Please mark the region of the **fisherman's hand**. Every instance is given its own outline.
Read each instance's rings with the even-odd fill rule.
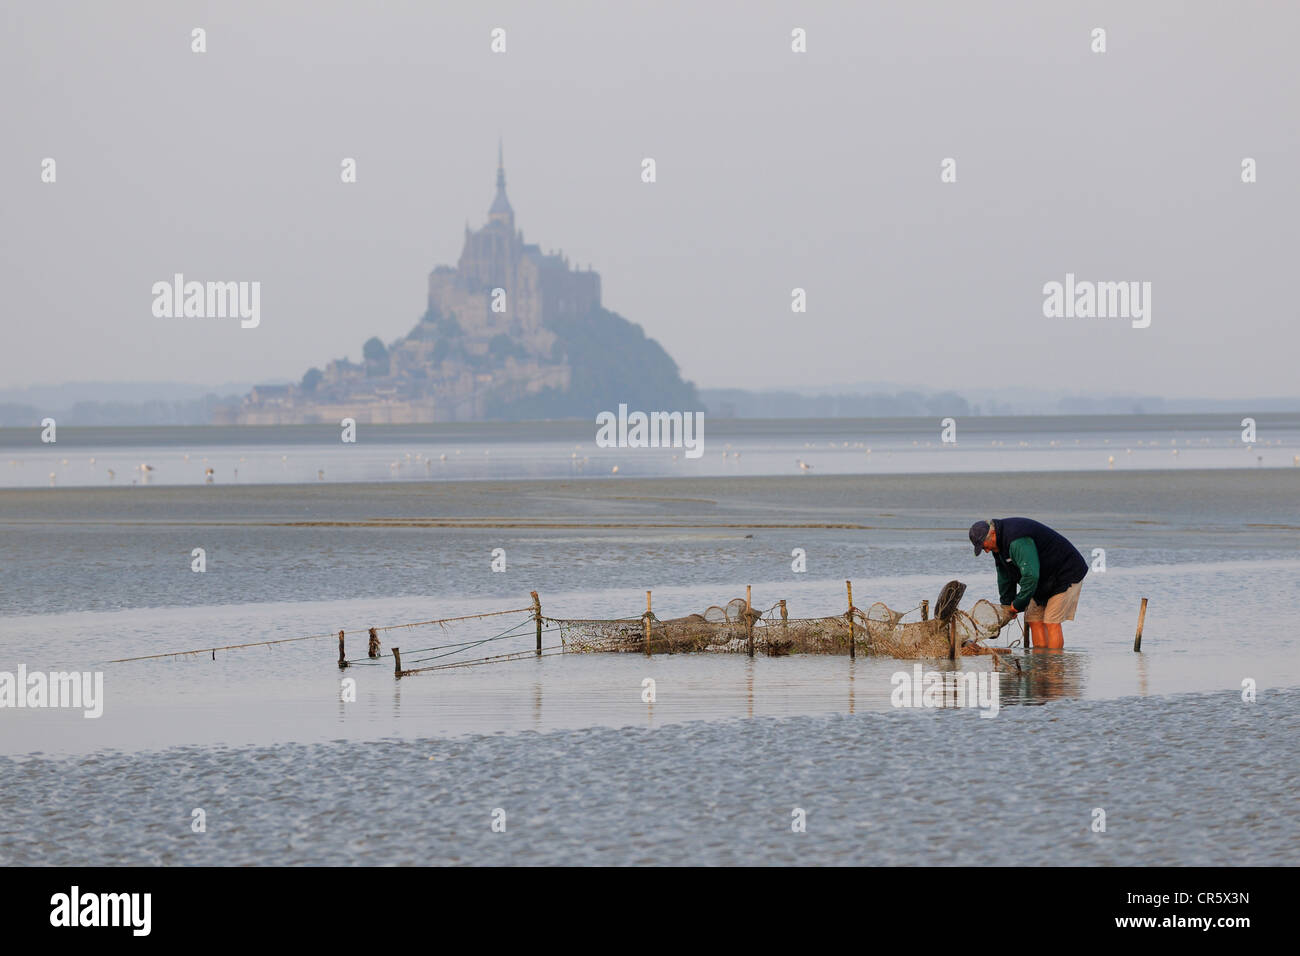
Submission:
[[[1002,610],[1006,616],[1008,621],[1014,620],[1018,613],[1018,612],[1013,605],[1007,604],[1009,605],[1002,605]]]

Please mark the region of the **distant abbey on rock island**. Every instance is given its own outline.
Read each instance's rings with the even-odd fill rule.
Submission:
[[[456,267],[439,265],[429,274],[427,310],[409,335],[386,346],[377,337],[366,341],[359,364],[342,359],[308,371],[298,385],[256,386],[240,406],[219,412],[215,422],[255,425],[333,423],[349,416],[361,424],[586,417],[621,404],[686,411],[700,408],[694,385],[683,381],[673,360],[636,325],[601,307],[601,280],[595,271],[572,269],[563,253],[544,253],[539,245],[525,243],[508,199],[503,160],[499,146],[496,192],[485,226],[474,232],[466,224],[463,249]]]

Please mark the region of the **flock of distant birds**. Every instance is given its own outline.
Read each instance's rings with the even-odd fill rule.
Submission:
[[[156,470],[152,464],[142,463],[131,470],[139,476],[132,479],[132,484],[147,484],[151,473]],[[434,459],[421,453],[405,453],[405,463],[425,462],[426,472],[431,472]],[[862,442],[851,443],[846,441],[839,445],[832,441],[827,443],[830,449],[865,449],[866,454],[871,454],[873,449]],[[214,484],[216,475],[215,468],[206,465],[209,459],[202,456],[201,461],[204,466],[205,484]],[[579,458],[580,445],[576,445],[570,457],[575,464],[586,465],[590,459],[586,456]],[[728,443],[722,452],[722,458],[738,460],[742,452],[733,450]],[[795,462],[799,471],[805,473],[813,470],[814,466],[798,457]],[[390,462],[389,470],[396,475],[405,464],[401,459]],[[109,482],[116,480],[117,472],[112,468],[106,468]],[[933,446],[935,442],[914,440],[912,446]],[[57,472],[49,472],[49,482],[52,487],[56,484]],[[1107,457],[1107,466],[1113,468],[1117,458],[1112,454]],[[1032,447],[1032,441],[1019,440],[1016,447]],[[990,446],[1010,446],[1002,440],[991,440]],[[325,481],[325,471],[323,467],[317,471],[317,480]],[[1282,440],[1258,442],[1265,446],[1273,444],[1282,445]],[[1163,443],[1153,440],[1145,446],[1155,449]],[[1059,447],[1062,443],[1057,440],[1050,440],[1048,447]],[[438,462],[446,462],[449,456],[442,452],[438,457]],[[1206,445],[1211,444],[1211,438],[1202,438],[1197,444]],[[1292,464],[1300,467],[1300,455],[1294,455]],[[618,464],[611,467],[611,474],[618,474],[620,470]],[[23,462],[11,458],[10,466],[19,466]],[[817,443],[805,443],[804,448],[817,448]],[[233,469],[233,477],[238,481],[239,471],[237,467]],[[96,463],[96,457],[89,457],[89,464],[93,467]],[[60,463],[66,467],[71,461],[64,457]],[[281,462],[287,465],[288,455],[281,455]],[[185,453],[182,460],[189,462],[192,456]],[[1125,454],[1133,454],[1133,447],[1126,447]],[[1178,456],[1179,448],[1173,447],[1172,456]],[[672,461],[679,461],[679,454],[672,454]],[[1138,440],[1135,445],[1142,448],[1145,442]],[[240,464],[246,463],[246,457],[239,457]],[[1170,445],[1177,445],[1177,439],[1170,439]],[[1263,456],[1257,455],[1257,462],[1262,464]],[[485,456],[492,454],[489,448],[483,452]],[[453,455],[460,456],[463,452],[456,450]],[[1191,439],[1184,439],[1184,444],[1191,444]],[[1104,439],[1104,444],[1110,444],[1110,439]],[[955,447],[952,443],[944,447]],[[1077,438],[1075,444],[1081,444]]]

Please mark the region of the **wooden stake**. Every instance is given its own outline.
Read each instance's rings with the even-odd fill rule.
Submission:
[[[537,591],[530,592],[533,601],[535,618],[536,622],[536,656],[540,657],[542,654],[542,629],[543,631],[540,601]]]
[[[651,633],[652,605],[651,590],[646,590],[645,636],[645,652],[647,656],[651,656]]]
[[[926,622],[929,618],[929,603],[928,599],[924,599],[921,604],[921,620]]]
[[[377,633],[377,629],[372,626],[369,630],[368,657],[373,659],[380,657],[380,642]]]
[[[402,677],[402,671],[400,657],[400,649],[396,647],[392,648],[395,661],[395,677],[398,678]]]
[[[846,588],[848,604],[848,610],[846,614],[849,627],[849,644],[850,658],[854,659],[856,655],[856,647],[855,628],[853,616],[853,601],[851,580],[846,580]]]
[[[1145,596],[1141,601],[1138,623],[1133,648],[1134,652],[1141,652],[1141,641],[1145,615],[1147,607],[1148,600]]]
[[[747,632],[747,650],[748,656],[752,658],[754,654],[753,618],[751,613],[752,603],[752,585],[746,585],[746,603],[745,616]]]
[[[779,603],[781,619],[784,625],[788,621],[788,616],[786,600],[782,599]]]
[[[341,629],[338,634],[339,648],[339,654],[338,667],[341,669],[348,666],[345,656],[345,632]]]

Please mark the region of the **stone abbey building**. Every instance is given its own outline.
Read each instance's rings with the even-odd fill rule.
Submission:
[[[485,226],[473,232],[466,224],[463,249],[456,267],[438,266],[429,274],[427,312],[406,337],[384,348],[369,342],[362,362],[335,360],[317,374],[309,372],[300,385],[258,386],[240,405],[217,416],[217,423],[260,424],[336,423],[348,416],[361,423],[402,423],[478,420],[489,416],[494,405],[519,405],[542,391],[565,393],[573,374],[550,326],[559,320],[589,316],[601,306],[600,278],[596,271],[572,269],[566,257],[525,242],[507,197],[503,160],[499,149],[496,191]]]
[[[503,161],[499,151],[495,198],[490,208],[486,225],[475,233],[466,224],[463,248],[456,269],[440,265],[430,273],[428,301],[430,312],[455,315],[463,329],[484,336],[507,334],[536,354],[547,354],[554,340],[544,329],[544,322],[560,314],[584,315],[600,305],[600,279],[595,271],[571,271],[565,256],[543,253],[537,244],[525,244],[522,231],[516,229],[513,211],[507,198]],[[493,312],[493,293],[498,289],[503,291],[496,296],[505,306],[502,311]]]

